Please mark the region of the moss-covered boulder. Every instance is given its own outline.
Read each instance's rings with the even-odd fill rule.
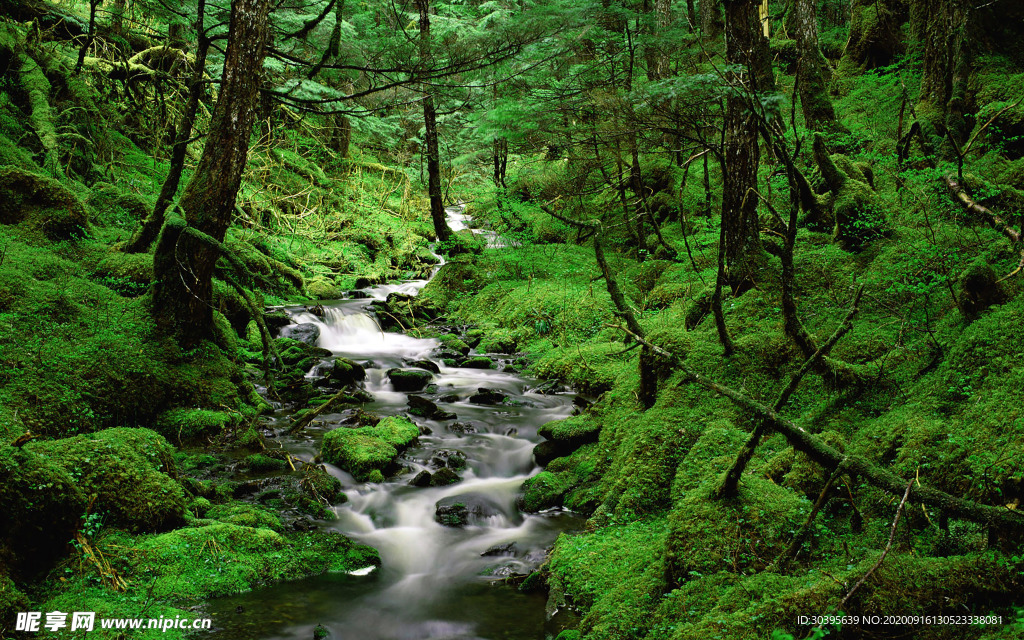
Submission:
[[[365,370],[363,366],[347,358],[339,357],[334,362],[326,377],[333,384],[341,386],[345,386],[365,380],[366,374]]]
[[[543,471],[523,483],[522,494],[517,501],[518,506],[523,512],[534,513],[548,509],[562,506],[566,488],[564,482],[556,475],[548,471]]]
[[[395,368],[387,370],[386,374],[396,391],[409,392],[419,391],[425,388],[428,383],[433,379],[433,375],[428,371],[420,369],[402,369]]]
[[[180,408],[165,412],[156,419],[153,425],[154,430],[173,442],[183,443],[217,435],[238,423],[239,415],[211,409],[198,409]]]
[[[381,564],[376,550],[356,543],[337,532],[314,532],[285,536],[267,528],[256,528],[221,522],[204,526],[186,528],[134,540],[132,545],[137,553],[134,565],[135,572],[147,580],[154,598],[181,601],[194,601],[249,591],[260,585],[332,572],[346,572]]]
[[[0,449],[0,526],[0,563],[20,573],[30,575],[46,570],[58,556],[62,555],[77,528],[88,504],[88,499],[65,468],[47,457],[22,448],[6,446]]]
[[[346,498],[342,492],[342,483],[332,475],[321,464],[308,464],[303,467],[303,477],[300,483],[300,489],[309,497],[315,500],[329,503],[344,502]]]
[[[467,359],[460,365],[462,368],[483,369],[490,369],[494,368],[494,363],[488,356],[475,356]]]
[[[16,224],[27,223],[43,232],[50,240],[67,240],[87,235],[89,231],[89,216],[86,207],[77,196],[56,180],[11,166],[0,167],[0,224]]]
[[[205,513],[205,518],[231,524],[248,527],[270,529],[276,531],[281,531],[281,522],[278,516],[267,509],[257,505],[238,501],[214,506]]]
[[[458,352],[462,355],[468,355],[471,349],[469,345],[456,335],[452,334],[442,334],[438,339],[442,346],[445,350]]]
[[[377,476],[372,473],[382,474],[391,467],[399,453],[415,441],[419,435],[419,428],[409,420],[399,417],[389,417],[381,420],[377,425],[354,428],[341,428],[328,432],[324,437],[322,445],[322,454],[325,460],[349,472],[360,481],[367,481]]]
[[[176,473],[172,455],[174,451],[163,437],[149,429],[135,428],[114,428],[87,435],[26,445],[33,453],[65,471],[91,503],[93,512],[104,514],[105,523],[133,531],[162,531],[182,524],[186,504],[181,486],[167,474]]]

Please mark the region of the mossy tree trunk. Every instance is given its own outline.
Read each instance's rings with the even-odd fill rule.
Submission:
[[[839,68],[845,72],[872,69],[889,65],[903,49],[900,27],[906,19],[901,0],[853,0],[851,10],[850,33]]]
[[[210,46],[210,39],[205,33],[204,23],[205,15],[205,0],[199,0],[197,6],[196,29],[198,36],[195,65],[190,81],[186,105],[174,136],[175,141],[171,153],[170,167],[152,211],[140,228],[124,246],[123,251],[130,253],[139,253],[147,251],[163,227],[166,209],[171,205],[178,191],[184,166],[188,145],[191,139],[201,97],[205,90],[204,78],[207,54]]]
[[[968,33],[970,13],[962,0],[943,0],[931,1],[917,0],[914,5],[912,16],[914,30],[922,47],[923,65],[918,115],[934,128],[933,133],[942,139],[941,149],[951,137],[959,145],[965,142],[970,131],[965,118],[967,110],[967,87],[972,65]]]
[[[819,46],[818,25],[814,0],[793,0],[791,27],[796,39],[798,58],[799,91],[802,110],[808,128],[816,131],[837,132],[846,131],[838,121],[832,103],[827,94],[827,85],[831,72]]]
[[[424,84],[422,90],[424,94],[423,105],[428,182],[428,190],[431,216],[437,240],[443,242],[450,238],[451,231],[447,224],[442,195],[440,168],[440,156],[436,117],[436,110],[433,91],[429,85]],[[419,16],[420,54],[422,70],[429,69],[432,63],[432,53],[430,29],[430,13],[429,0],[416,0]]]
[[[211,119],[210,130],[200,161],[182,197],[181,204],[187,225],[221,242],[234,214],[237,194],[247,159],[250,138],[256,115],[266,42],[269,0],[236,0],[231,7],[229,34],[219,95]],[[209,335],[212,324],[212,274],[220,252],[179,229],[168,226],[161,235],[155,252],[153,310],[159,322],[174,333],[183,347],[192,348]]]
[[[727,52],[728,63],[744,67],[744,72],[728,74],[727,80],[733,89],[726,100],[722,218],[727,279],[735,294],[740,294],[755,285],[767,257],[761,242],[758,215],[758,197],[753,192],[757,187],[757,172],[760,159],[757,123],[754,112],[759,94],[772,88],[771,65],[755,2],[751,0],[725,0]]]

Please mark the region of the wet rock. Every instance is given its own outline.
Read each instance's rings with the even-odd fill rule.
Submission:
[[[492,360],[485,356],[475,356],[466,360],[460,365],[462,368],[481,369],[489,369],[494,368]]]
[[[407,403],[410,408],[409,413],[412,415],[427,418],[432,418],[439,410],[436,404],[427,399],[422,396],[416,395],[409,395]]]
[[[284,327],[281,331],[282,337],[290,338],[309,345],[315,345],[320,336],[320,330],[318,326],[312,323],[302,323],[291,325]]]
[[[440,370],[437,364],[428,360],[413,360],[411,361],[407,361],[408,366],[429,371],[435,374],[439,374]]]
[[[545,441],[536,445],[533,450],[533,456],[537,465],[545,467],[553,460],[563,455],[560,451],[558,443],[551,441]]]
[[[529,390],[532,392],[547,395],[555,394],[566,391],[566,387],[553,380],[547,380]]]
[[[302,517],[294,520],[291,524],[293,530],[301,532],[307,532],[314,531],[318,529],[316,522],[312,518],[306,517]]]
[[[590,407],[593,403],[592,401],[580,395],[578,395],[573,398],[573,405],[581,410],[585,410]]]
[[[352,393],[353,399],[361,403],[370,403],[375,401],[375,398],[368,392],[363,389],[355,389]]]
[[[431,485],[432,474],[425,470],[423,470],[416,474],[413,479],[408,483],[412,486],[421,487],[427,487]]]
[[[440,469],[431,476],[430,485],[434,487],[442,486],[446,486],[460,482],[463,479],[453,470],[445,467]]]
[[[334,362],[329,372],[326,377],[333,383],[342,386],[353,384],[363,381],[366,376],[365,369],[359,364],[346,358],[338,357]]]
[[[448,431],[462,435],[478,433],[478,428],[475,424],[468,422],[455,422],[447,426]]]
[[[276,336],[282,328],[291,324],[291,319],[285,311],[281,310],[275,310],[264,314],[264,321],[272,336]]]
[[[360,277],[355,280],[355,289],[364,289],[373,285],[372,281],[364,277]]]
[[[423,390],[432,378],[432,374],[428,371],[415,369],[402,369],[395,368],[387,370],[386,374],[396,391],[411,392]]]
[[[435,505],[435,520],[444,526],[453,527],[463,527],[471,523],[502,514],[499,505],[486,495],[478,493],[466,493],[440,499]]]
[[[329,473],[322,464],[305,464],[303,468],[303,477],[299,484],[301,490],[312,499],[325,501],[330,504],[337,502],[342,494],[342,485],[340,481]]]
[[[352,290],[347,293],[347,297],[350,299],[367,299],[371,297],[368,293],[360,290]]]
[[[502,404],[508,399],[507,395],[497,390],[485,388],[479,388],[477,393],[470,397],[469,401],[474,404],[485,405],[497,405]]]
[[[437,468],[447,468],[455,470],[460,470],[465,468],[467,464],[467,459],[465,453],[452,449],[439,449],[431,457],[429,461],[430,466]]]
[[[492,546],[481,554],[481,557],[510,556],[516,556],[518,551],[516,543],[515,541],[507,543]]]
[[[450,403],[458,402],[460,399],[458,395],[453,393],[441,395],[438,399],[439,402]]]

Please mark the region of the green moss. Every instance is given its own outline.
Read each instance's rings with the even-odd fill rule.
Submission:
[[[233,502],[223,505],[217,505],[209,509],[204,518],[230,524],[246,527],[270,529],[279,532],[283,529],[280,520],[274,513],[260,506],[241,502]]]
[[[35,453],[65,470],[91,502],[93,511],[102,514],[106,523],[133,531],[159,531],[181,524],[185,507],[184,495],[181,486],[168,475],[176,473],[170,445],[158,434],[147,429],[129,428],[115,428],[84,436],[26,445]]]
[[[237,415],[221,411],[202,409],[175,409],[161,414],[154,423],[154,430],[175,442],[186,442],[217,435],[237,424]]]
[[[310,297],[317,300],[335,300],[339,299],[343,296],[343,292],[331,281],[324,277],[318,277],[311,280],[306,283],[306,289]]]
[[[419,435],[419,428],[408,420],[400,417],[388,417],[383,419],[375,426],[335,429],[325,434],[322,445],[322,454],[326,460],[353,474],[359,481],[383,481],[382,472],[391,466],[400,451],[412,444]],[[370,480],[371,474],[378,480]]]
[[[330,572],[345,572],[380,564],[376,550],[356,543],[336,532],[318,532],[285,536],[266,528],[255,528],[226,523],[208,525],[181,529],[159,535],[139,537],[130,542],[136,550],[133,572],[155,598],[181,602],[194,602],[208,598],[250,591],[260,585]]]
[[[77,196],[56,180],[10,166],[0,168],[0,224],[15,224],[26,223],[39,230],[50,240],[67,240],[81,237],[89,234],[89,215],[84,205]]]
[[[34,453],[30,450],[5,446],[0,451],[0,509],[6,516],[0,520],[0,557],[7,566],[30,575],[46,570],[65,551],[67,543],[73,536],[87,507],[88,499],[65,468],[49,458]]]
[[[252,472],[261,473],[266,472],[281,471],[289,468],[288,463],[282,459],[262,454],[252,454],[243,459],[242,466]]]
[[[467,355],[470,351],[470,347],[462,340],[457,336],[453,334],[441,334],[438,338],[443,348],[457,352],[463,355]]]
[[[152,256],[145,254],[129,254],[118,252],[111,252],[100,261],[95,270],[94,279],[122,295],[133,297],[143,294],[148,288],[153,278],[153,263]]]

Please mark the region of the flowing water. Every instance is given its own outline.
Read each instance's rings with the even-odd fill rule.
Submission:
[[[359,483],[348,473],[327,464],[328,470],[342,481],[349,501],[334,508],[338,519],[325,525],[379,550],[383,567],[367,575],[333,575],[283,584],[244,595],[211,601],[207,608],[219,629],[211,636],[218,640],[312,638],[315,625],[324,624],[335,638],[358,640],[542,640],[557,633],[556,623],[546,622],[543,596],[521,594],[494,578],[535,568],[560,531],[580,526],[579,520],[567,513],[521,514],[514,503],[522,482],[537,471],[531,454],[540,424],[571,415],[572,394],[542,394],[531,390],[537,382],[499,371],[448,367],[432,356],[439,342],[380,331],[366,309],[370,302],[396,292],[414,295],[428,280],[366,288],[367,299],[344,300],[326,305],[322,317],[298,308],[289,310],[295,322],[315,323],[320,329],[319,346],[367,365],[365,387],[376,399],[362,408],[382,416],[406,414],[408,394],[395,391],[384,373],[390,368],[407,366],[409,361],[431,359],[438,367],[437,392],[429,397],[455,393],[460,400],[438,406],[455,414],[462,427],[452,430],[452,421],[412,420],[431,431],[400,459],[410,471],[381,483]],[[468,461],[460,483],[446,487],[416,488],[408,483],[419,470],[429,469],[432,456],[451,450],[462,452]],[[470,494],[486,508],[464,528],[444,527],[435,521],[435,503],[442,498]],[[280,437],[281,444],[297,457],[308,462],[316,456],[323,433],[338,426],[339,416],[328,415],[295,437]],[[499,390],[515,401],[513,405],[481,406],[467,401],[480,388]],[[456,231],[467,227],[462,207],[448,209],[450,226]],[[501,239],[489,233],[488,245],[501,246]],[[288,416],[280,413],[276,420],[287,425]]]

